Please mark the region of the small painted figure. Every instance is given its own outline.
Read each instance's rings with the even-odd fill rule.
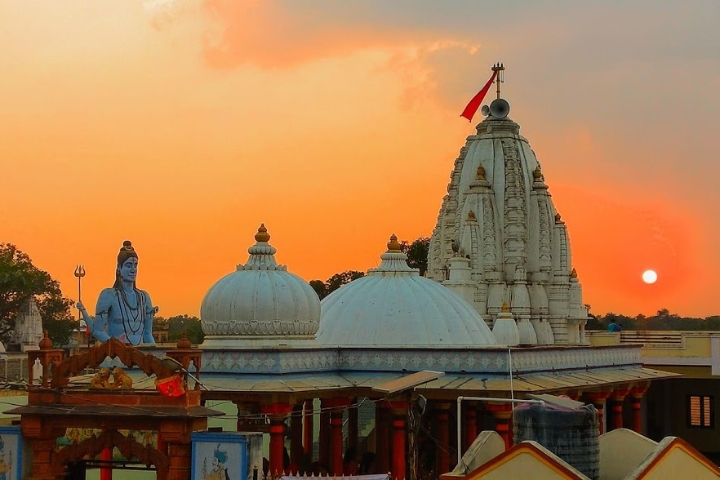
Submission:
[[[4,449],[4,442],[1,436],[0,438],[0,480],[9,480],[9,477],[11,477],[10,473],[11,469],[12,471],[13,461],[12,457],[13,453],[11,449],[6,456]]]
[[[113,382],[112,387],[116,389],[132,389],[132,385],[133,381],[121,368],[115,367],[112,372],[113,378]]]
[[[153,307],[149,296],[147,292],[136,287],[136,280],[138,265],[138,256],[130,241],[125,241],[118,254],[116,268],[116,279],[112,288],[106,288],[100,293],[97,303],[95,317],[91,317],[80,301],[77,305],[94,338],[102,342],[107,341],[111,336],[127,344],[134,345],[155,343],[153,336],[153,321],[157,308]]]
[[[91,380],[90,385],[90,389],[107,389],[111,388],[109,380],[110,374],[110,370],[107,368],[101,368],[95,375]]]
[[[212,469],[208,471],[207,462],[207,458],[203,460],[203,480],[229,480],[229,475],[225,466],[228,459],[227,452],[220,450],[220,445],[219,443],[214,452],[212,463]]]

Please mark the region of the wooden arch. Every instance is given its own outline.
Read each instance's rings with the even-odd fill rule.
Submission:
[[[157,379],[167,378],[174,374],[176,369],[167,367],[162,361],[152,354],[144,354],[133,347],[124,344],[112,336],[105,342],[81,354],[72,356],[55,365],[51,382],[51,387],[58,388],[66,386],[69,382],[70,376],[77,375],[87,367],[98,368],[107,357],[119,359],[126,367],[131,368],[137,366],[147,375],[155,375]]]
[[[155,465],[157,474],[157,480],[166,480],[169,469],[169,459],[165,454],[149,445],[144,446],[133,439],[124,436],[116,430],[106,430],[97,436],[93,435],[80,443],[68,445],[58,452],[53,460],[57,475],[63,475],[66,464],[81,460],[86,456],[94,457],[100,453],[103,449],[117,447],[121,454],[128,458],[136,458],[147,466]]]

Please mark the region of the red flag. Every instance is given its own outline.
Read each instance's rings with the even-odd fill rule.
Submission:
[[[472,118],[481,104],[484,98],[497,75],[497,70],[495,70],[490,78],[485,85],[471,100],[467,105],[461,115],[461,116],[466,118],[470,121],[472,121]]]
[[[163,396],[173,398],[179,397],[185,394],[185,387],[183,379],[181,375],[176,374],[176,375],[155,381],[156,386],[157,388]]]

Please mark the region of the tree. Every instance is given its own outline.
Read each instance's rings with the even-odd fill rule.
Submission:
[[[401,241],[401,251],[405,253],[408,258],[407,263],[412,268],[416,268],[420,270],[420,275],[424,276],[428,268],[428,255],[429,251],[430,237],[419,237],[410,244],[406,241]]]
[[[202,343],[204,339],[204,332],[202,331],[200,319],[197,317],[185,315],[178,315],[166,319],[168,327],[168,340],[171,342],[177,342],[181,337],[184,332],[191,343],[196,345]]]
[[[315,291],[320,299],[321,300],[342,286],[352,281],[365,276],[365,273],[360,271],[350,270],[335,274],[324,282],[320,280],[314,280],[310,281],[310,285]]]
[[[77,326],[70,312],[73,301],[63,296],[58,282],[51,277],[48,273],[36,267],[28,255],[21,251],[14,245],[7,243],[0,243],[0,341],[7,342],[14,329],[14,322],[23,304],[31,298],[35,298],[42,318],[43,328],[48,330],[55,346],[62,346],[67,344],[73,329]]]

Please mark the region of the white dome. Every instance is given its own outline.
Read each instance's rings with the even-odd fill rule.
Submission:
[[[314,336],[318,328],[320,315],[320,301],[315,291],[303,279],[287,271],[285,266],[278,265],[274,257],[277,250],[268,243],[270,236],[262,224],[255,236],[257,243],[248,249],[250,256],[246,265],[237,265],[237,271],[222,278],[209,289],[203,300],[201,308],[201,324],[206,337],[201,347],[243,347],[316,346]]]
[[[321,302],[321,318],[317,338],[318,342],[326,346],[381,347],[434,347],[496,345],[494,337],[480,315],[460,296],[438,283],[420,276],[418,270],[407,266],[407,256],[400,251],[397,239],[393,234],[388,245],[388,251],[381,256],[382,262],[378,268],[370,270],[367,276],[353,281],[332,293]]]

